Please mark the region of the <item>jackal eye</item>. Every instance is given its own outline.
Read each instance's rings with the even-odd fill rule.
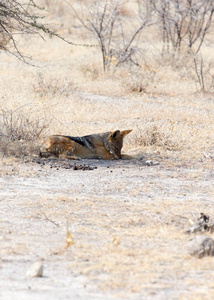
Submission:
[[[115,149],[116,152],[119,153],[121,149],[121,148],[116,146]]]

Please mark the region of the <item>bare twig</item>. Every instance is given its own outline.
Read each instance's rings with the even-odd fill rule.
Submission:
[[[45,220],[46,220],[52,223],[56,226],[59,227],[59,224],[48,218],[46,214],[40,209],[41,214],[44,216]]]
[[[40,15],[45,9],[39,6],[32,0],[18,1],[20,0],[1,0],[0,5],[0,34],[3,40],[0,44],[0,49],[9,53],[15,56],[26,63],[33,65],[28,61],[31,57],[26,56],[20,51],[15,36],[24,34],[33,35],[39,35],[44,41],[44,38],[42,34],[49,35],[49,37],[56,37],[62,40],[71,45],[76,46],[86,46],[91,47],[97,45],[91,45],[74,43],[67,40],[59,34],[52,30],[46,25],[44,25],[42,21],[45,18]]]

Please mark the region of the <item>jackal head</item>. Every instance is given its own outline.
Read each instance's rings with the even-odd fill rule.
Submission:
[[[126,135],[132,131],[133,130],[125,130],[123,131],[117,130],[109,134],[105,142],[105,147],[109,152],[113,154],[116,159],[120,159],[121,157],[121,150],[123,146],[123,139]]]

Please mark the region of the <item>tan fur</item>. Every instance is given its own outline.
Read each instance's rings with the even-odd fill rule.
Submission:
[[[123,138],[133,130],[127,130],[123,131],[115,130],[117,131],[90,135],[81,137],[72,137],[61,135],[55,135],[51,136],[45,141],[40,150],[40,157],[49,157],[50,155],[61,156],[71,159],[88,158],[88,159],[92,158],[111,159],[121,159],[121,150],[123,146]]]

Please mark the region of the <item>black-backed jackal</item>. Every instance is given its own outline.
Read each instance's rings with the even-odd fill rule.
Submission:
[[[121,154],[121,150],[123,146],[123,138],[133,130],[123,130],[125,131],[115,130],[117,131],[89,135],[81,137],[76,137],[60,135],[55,135],[51,136],[45,141],[40,150],[40,157],[48,157],[52,155],[58,156],[62,156],[66,158],[74,159],[85,158],[91,159],[92,158],[99,158],[108,160],[111,159],[119,159],[124,157]]]

